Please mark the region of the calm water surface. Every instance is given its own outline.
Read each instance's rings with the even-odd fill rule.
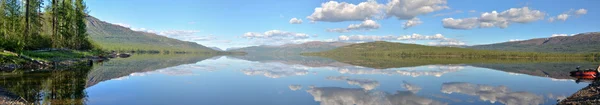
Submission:
[[[342,105],[352,104],[371,105],[431,105],[510,104],[514,105],[535,104],[556,104],[558,100],[566,98],[588,84],[584,82],[578,84],[571,78],[566,76],[569,70],[553,70],[527,69],[537,67],[526,67],[522,64],[507,65],[485,64],[461,64],[425,65],[412,67],[382,68],[377,69],[344,63],[324,58],[304,57],[292,57],[274,58],[222,56],[217,57],[199,56],[175,56],[142,55],[124,59],[115,59],[79,72],[65,71],[22,73],[18,76],[4,76],[1,85],[6,91],[4,96],[23,97],[28,101],[36,101],[40,103],[62,103],[98,105],[163,105],[167,104],[190,105],[202,104],[211,105]],[[548,64],[556,66],[561,64]]]

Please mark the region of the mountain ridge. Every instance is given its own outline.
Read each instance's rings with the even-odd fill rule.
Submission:
[[[134,31],[129,28],[121,26],[106,22],[91,16],[86,18],[86,22],[89,38],[99,45],[104,49],[108,50],[127,51],[154,51],[163,52],[167,51],[180,52],[218,52],[205,46],[192,42],[183,41],[151,33],[146,32]]]
[[[530,52],[545,52],[568,53],[583,53],[596,52],[600,52],[600,32],[589,32],[587,33],[582,33],[571,36],[560,36],[545,38],[538,38],[520,41],[507,42],[491,44],[470,46],[466,48],[488,50],[515,51]]]

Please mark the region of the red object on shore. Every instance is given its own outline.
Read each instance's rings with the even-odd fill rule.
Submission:
[[[570,72],[571,76],[591,76],[596,77],[598,73],[597,71],[593,70],[586,70],[584,71],[574,71]]]

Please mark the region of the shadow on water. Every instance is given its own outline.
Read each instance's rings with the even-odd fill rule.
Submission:
[[[0,97],[6,100],[11,100],[4,104],[32,103],[35,104],[84,104],[86,95],[85,90],[84,92],[87,76],[92,67],[86,66],[80,66],[78,67],[72,67],[58,70],[46,71],[34,71],[30,72],[20,71],[16,71],[9,73],[3,73],[0,82],[0,86],[4,91],[1,96],[9,96],[7,97]]]
[[[98,63],[93,66],[76,66],[53,70],[38,70],[30,71],[18,70],[11,72],[6,72],[0,73],[0,104],[69,104],[76,105],[85,104],[87,95],[86,96],[85,88],[90,87],[100,82],[126,76],[133,73],[140,72],[147,72],[180,65],[194,63],[213,57],[213,55],[200,55],[196,54],[190,55],[183,54],[175,55],[135,55],[129,58],[113,59],[107,62]]]

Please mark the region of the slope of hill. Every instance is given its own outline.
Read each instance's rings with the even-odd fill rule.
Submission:
[[[94,42],[98,44],[103,48],[108,50],[127,51],[134,51],[138,50],[149,51],[173,51],[196,52],[215,52],[215,51],[202,45],[196,43],[183,41],[162,36],[152,33],[134,31],[129,28],[124,27],[105,22],[93,17],[87,17],[87,28],[89,36]]]
[[[289,44],[278,46],[268,46],[264,45],[260,46],[254,46],[250,47],[240,48],[229,50],[227,51],[244,52],[245,52],[249,54],[297,54],[310,52],[314,52],[325,51],[337,48],[343,46],[349,45],[352,43],[334,42],[326,42],[315,41],[311,42],[308,42],[300,44]]]
[[[515,52],[503,51],[481,50],[469,49],[465,48],[447,47],[441,47],[412,44],[397,43],[381,41],[376,41],[378,42],[373,42],[356,44],[340,47],[333,50],[326,51],[322,52],[312,53],[307,53],[304,55],[312,55],[328,57],[336,56],[341,57],[363,56],[366,57],[433,57],[463,57],[486,58],[575,58],[590,57],[595,56],[590,54],[575,54],[553,53],[527,52]]]
[[[600,52],[600,32],[593,32],[589,33],[585,33],[579,34],[572,36],[562,36],[547,38],[541,38],[522,41],[508,42],[500,43],[496,44],[482,45],[468,47],[468,48],[477,49],[493,50],[512,51],[540,52],[554,52],[577,53],[583,53],[596,52]]]

